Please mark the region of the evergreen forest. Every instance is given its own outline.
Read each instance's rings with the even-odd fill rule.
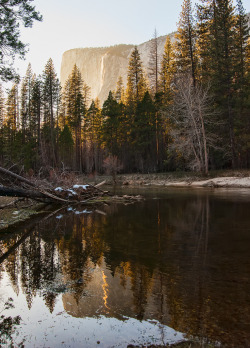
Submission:
[[[51,58],[46,64],[42,75],[37,76],[29,63],[26,74],[21,80],[14,82],[6,95],[2,85],[0,91],[0,165],[10,168],[14,165],[37,174],[43,168],[55,168],[59,171],[71,171],[88,174],[103,173],[112,170],[128,173],[137,172],[145,173],[182,170],[192,170],[207,174],[210,169],[250,168],[250,43],[248,21],[241,0],[237,0],[235,7],[232,0],[202,0],[194,7],[190,0],[184,0],[174,40],[167,36],[163,56],[160,60],[156,31],[150,42],[151,46],[148,67],[143,66],[138,49],[134,47],[129,62],[127,72],[127,81],[118,78],[116,90],[110,92],[102,106],[99,100],[89,100],[90,89],[82,78],[79,68],[75,65],[64,86],[61,86]]]

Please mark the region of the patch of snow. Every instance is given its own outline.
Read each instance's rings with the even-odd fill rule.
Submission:
[[[86,188],[90,185],[77,185],[77,184],[72,187],[75,189],[82,188],[82,189],[86,190]]]
[[[60,191],[58,192],[64,191],[61,187],[58,187],[53,190],[58,191]]]
[[[67,189],[67,192],[71,193],[73,195],[77,195],[77,194],[74,190],[70,189]]]
[[[88,214],[92,213],[92,211],[89,211],[85,209],[86,210],[81,211],[83,212],[81,213]]]
[[[76,216],[77,215],[82,214],[89,214],[93,212],[91,211],[89,211],[85,209],[86,210],[80,211],[75,211]]]
[[[64,216],[61,214],[55,217],[58,219],[60,219]]]

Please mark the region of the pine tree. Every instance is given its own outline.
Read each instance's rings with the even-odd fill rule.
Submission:
[[[242,106],[246,95],[247,83],[246,79],[247,61],[247,41],[249,37],[249,32],[248,23],[245,11],[242,4],[242,0],[237,0],[236,13],[235,37],[235,54],[234,58],[235,60],[234,64],[235,68],[235,89],[239,95],[239,102]]]
[[[225,121],[225,127],[220,129],[222,132],[220,136],[224,137],[224,153],[228,152],[228,148],[230,149],[232,165],[234,168],[236,164],[235,124],[235,117],[233,109],[234,69],[235,37],[235,21],[234,8],[231,0],[202,0],[202,4],[198,6],[198,10],[197,14],[198,20],[198,32],[199,36],[198,43],[202,76],[203,83],[210,83],[212,88],[212,92],[215,96],[215,101],[218,109],[220,109],[222,119]],[[216,129],[213,131],[218,132]]]
[[[63,167],[69,168],[71,169],[72,163],[73,149],[74,143],[73,139],[72,134],[68,125],[65,125],[59,136],[59,146],[60,162],[63,163]]]
[[[146,92],[142,100],[138,103],[131,132],[131,137],[135,162],[136,169],[144,172],[151,171],[155,171],[157,167],[156,133],[156,121],[155,114],[156,112],[154,104],[149,92]]]
[[[131,54],[128,67],[127,81],[126,96],[126,104],[130,107],[134,108],[137,102],[139,102],[143,97],[147,89],[147,86],[145,77],[139,52],[136,46],[135,47]]]
[[[17,75],[13,67],[13,61],[16,55],[22,57],[24,57],[27,51],[26,46],[20,39],[20,27],[21,23],[24,27],[32,27],[33,22],[36,20],[41,21],[42,17],[35,9],[35,7],[31,5],[32,0],[26,1],[28,0],[5,0],[0,2],[0,71],[0,78],[4,80],[12,80],[17,77]]]
[[[17,129],[19,115],[18,110],[18,86],[15,82],[10,90],[7,97],[6,110],[6,123],[12,134],[14,139]]]
[[[4,95],[1,83],[0,86],[0,131],[3,127],[4,119]]]
[[[29,134],[30,130],[32,130],[31,113],[30,107],[31,105],[32,83],[32,77],[33,75],[32,70],[30,62],[27,69],[25,77],[24,77],[21,85],[20,106],[20,123],[23,136],[23,143],[25,143],[26,139],[26,137],[30,135]]]
[[[52,59],[50,58],[46,64],[42,77],[42,96],[43,118],[43,123],[44,125],[43,130],[44,136],[46,140],[46,149],[43,151],[47,152],[49,161],[52,166],[55,166],[57,162],[56,143],[56,137],[55,126],[58,122],[57,118],[59,105],[60,95],[60,85],[59,80],[57,77]]]
[[[4,119],[5,111],[5,106],[4,95],[1,83],[0,86],[0,162],[1,162],[3,154],[3,141],[4,143],[3,134]]]
[[[86,93],[87,88],[82,79],[80,71],[76,65],[74,65],[72,72],[69,77],[65,84],[64,91],[64,99],[66,124],[71,128],[74,135],[75,149],[75,169],[82,172],[82,149],[81,144],[82,136],[82,125],[86,110]]]
[[[115,92],[114,93],[115,98],[118,103],[123,102],[124,102],[125,97],[125,93],[124,89],[123,80],[121,76],[118,79]]]
[[[32,134],[35,139],[36,139],[37,145],[37,150],[40,155],[41,153],[41,119],[42,113],[41,115],[42,105],[42,82],[40,77],[37,78],[34,74],[32,80],[32,90],[30,104],[31,113],[32,125],[33,123],[32,130]]]
[[[59,80],[56,73],[52,59],[50,58],[46,64],[45,67],[42,77],[43,81],[43,103],[44,123],[50,126],[51,129],[54,129],[56,122],[57,109],[58,105],[58,100],[60,93],[60,85]]]
[[[246,49],[246,73],[247,89],[247,93],[248,97],[247,104],[249,108],[250,106],[250,38],[248,38]]]
[[[121,111],[121,107],[113,96],[112,92],[110,90],[107,100],[104,102],[102,112],[104,119],[103,121],[102,134],[103,143],[105,147],[108,151],[110,155],[115,156],[119,155],[119,118]]]
[[[159,58],[159,50],[158,46],[159,46],[156,28],[153,37],[150,42],[149,62],[148,70],[149,72],[148,74],[150,81],[151,88],[154,94],[158,93],[159,87],[159,65],[160,61]]]
[[[103,116],[100,107],[100,103],[98,99],[94,101],[93,100],[90,106],[86,113],[84,120],[83,131],[83,136],[85,160],[85,168],[88,173],[100,172],[102,164],[102,157],[101,140],[102,132]]]
[[[13,153],[14,143],[16,138],[18,121],[19,116],[18,109],[18,86],[15,82],[12,87],[8,93],[7,97],[6,106],[6,116],[4,130],[4,150],[5,156],[11,160],[13,159]]]
[[[173,47],[169,36],[167,36],[164,48],[164,51],[161,63],[160,78],[160,89],[163,94],[165,103],[167,103],[168,104],[171,99],[172,89],[171,84],[173,80],[174,75],[176,71],[175,67],[175,63]]]
[[[182,7],[182,11],[181,12],[177,30],[175,46],[175,53],[176,59],[177,71],[181,73],[191,73],[193,80],[194,86],[197,78],[197,65],[196,42],[196,35],[195,22],[194,24],[192,5],[190,0],[184,0]]]

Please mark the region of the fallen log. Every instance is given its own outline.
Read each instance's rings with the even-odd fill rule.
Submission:
[[[86,185],[75,185],[71,188],[64,188],[58,187],[54,189],[50,189],[43,187],[41,187],[27,179],[4,168],[0,167],[0,173],[10,177],[18,180],[23,183],[32,187],[32,189],[28,189],[0,186],[0,196],[17,197],[31,198],[31,199],[40,201],[49,202],[49,203],[54,202],[66,204],[79,202],[84,203],[92,199],[97,197],[101,197],[104,195],[109,195],[109,192],[101,190],[99,187],[106,183],[104,181],[95,186],[90,184]]]
[[[9,197],[22,197],[40,200],[43,199],[48,199],[48,196],[40,192],[32,191],[19,188],[12,188],[1,186],[0,187],[0,196]],[[52,200],[51,197],[50,199]]]

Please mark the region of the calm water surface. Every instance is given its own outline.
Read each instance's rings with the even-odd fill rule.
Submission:
[[[20,324],[9,335],[14,346],[23,341],[24,347],[125,347],[129,344],[160,344],[173,343],[192,336],[196,337],[202,342],[218,342],[223,347],[250,347],[250,192],[243,190],[170,190],[162,191],[143,190],[146,200],[132,204],[114,204],[97,207],[71,207],[57,212],[52,216],[43,216],[15,229],[12,234],[0,233],[0,311],[4,318],[21,316]],[[13,308],[5,305],[9,298],[13,299]]]

